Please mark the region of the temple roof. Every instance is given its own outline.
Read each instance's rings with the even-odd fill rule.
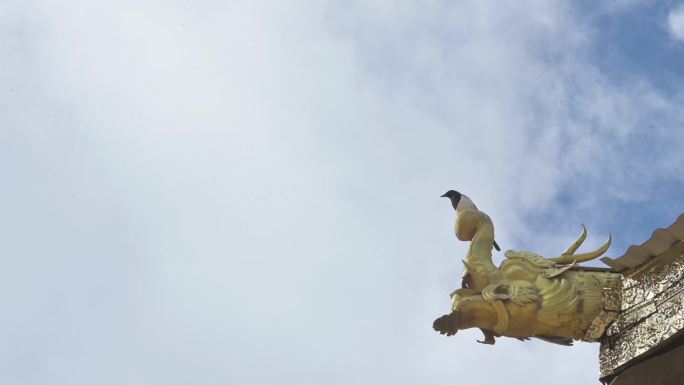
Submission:
[[[676,221],[668,227],[655,230],[649,239],[640,245],[631,245],[623,255],[615,259],[607,257],[601,258],[601,261],[612,268],[612,270],[620,272],[632,268],[639,266],[669,249],[675,244],[684,240],[684,214],[680,214]]]

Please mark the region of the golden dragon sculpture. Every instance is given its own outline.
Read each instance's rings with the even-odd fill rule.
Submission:
[[[574,254],[586,238],[586,227],[574,243],[558,257],[546,258],[533,252],[508,250],[505,254],[506,258],[498,268],[492,263],[492,250],[494,239],[494,228],[490,217],[473,207],[460,210],[456,220],[455,232],[458,239],[471,242],[464,265],[465,271],[462,287],[451,294],[452,312],[435,320],[433,326],[435,330],[448,336],[454,335],[458,330],[477,327],[483,331],[485,338],[481,343],[494,344],[496,337],[503,336],[525,339],[533,337],[560,344],[571,345],[573,340],[596,341],[615,318],[619,309],[619,297],[615,297],[619,291],[621,276],[606,269],[582,267],[577,264],[599,257],[606,252],[611,242],[611,238],[594,252]]]

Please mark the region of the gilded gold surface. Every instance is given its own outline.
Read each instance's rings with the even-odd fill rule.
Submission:
[[[610,239],[596,251],[580,254],[574,254],[586,237],[586,228],[574,244],[556,258],[546,258],[533,252],[508,250],[505,254],[506,258],[498,268],[493,264],[491,254],[495,228],[487,215],[475,209],[461,210],[457,218],[455,232],[460,240],[471,242],[464,264],[465,268],[463,287],[452,292],[452,312],[437,319],[432,326],[442,334],[453,335],[459,330],[476,327],[481,329],[485,335],[484,343],[493,344],[497,336],[521,338],[537,337],[552,342],[571,345],[572,340],[595,341],[603,335],[606,327],[616,318],[620,304],[620,275],[609,271],[580,268],[577,264],[597,257],[606,251],[610,244]]]
[[[618,317],[618,312],[612,311],[602,310],[593,320],[583,338],[583,340],[588,341],[596,341],[603,335],[605,331],[607,326],[611,324]]]
[[[642,264],[628,264],[629,268],[621,274],[599,269],[579,267],[578,263],[598,257],[608,248],[611,239],[594,252],[579,254],[575,253],[586,237],[586,228],[574,244],[557,257],[547,258],[530,251],[506,251],[506,258],[498,267],[493,264],[491,256],[494,228],[488,216],[474,208],[459,212],[455,228],[456,236],[461,240],[471,242],[465,259],[463,286],[452,293],[451,313],[437,319],[432,326],[442,334],[451,335],[462,329],[477,327],[481,329],[485,337],[482,343],[495,344],[495,337],[505,336],[523,339],[534,337],[555,343],[568,344],[573,340],[601,341],[600,358],[601,377],[610,376],[655,351],[684,333],[684,241],[679,241],[658,255],[645,259]]]
[[[684,328],[684,281],[684,242],[680,242],[661,255],[646,264],[626,273],[623,282],[623,298],[620,312],[616,320],[608,329],[606,335],[601,339],[600,360],[601,376],[605,377],[618,372],[631,361],[656,349]]]

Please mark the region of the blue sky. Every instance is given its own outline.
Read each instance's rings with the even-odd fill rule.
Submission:
[[[106,2],[22,0],[0,4],[0,174],[5,182],[0,192],[0,298],[5,314],[0,320],[0,382],[16,384],[365,384],[369,383],[432,384],[451,382],[557,384],[593,383],[598,375],[598,344],[579,343],[570,349],[537,341],[499,340],[495,346],[477,345],[478,331],[464,331],[448,339],[431,330],[432,320],[450,310],[448,294],[459,285],[466,245],[452,236],[454,212],[440,195],[452,188],[468,194],[494,221],[502,249],[527,249],[550,255],[563,251],[586,223],[589,233],[585,248],[596,247],[612,233],[611,257],[620,256],[630,244],[643,243],[656,228],[670,225],[683,210],[683,103],[684,3],[626,0],[601,3],[523,0],[509,5],[487,0],[410,2],[366,1],[292,2],[252,1],[128,1]],[[529,367],[544,368],[543,373],[530,379]]]
[[[624,87],[633,82],[644,82],[666,100],[677,101],[681,99],[681,87],[684,70],[684,48],[681,37],[674,34],[668,20],[668,15],[681,13],[682,4],[678,2],[635,1],[613,6],[597,6],[595,2],[587,2],[573,10],[587,23],[591,31],[591,38],[586,51],[587,58],[606,80],[617,87]],[[671,136],[682,137],[673,132],[681,130],[680,117],[656,114],[642,123],[643,127],[626,140],[615,143],[608,141],[603,143],[613,147],[620,170],[608,170],[601,176],[611,180],[615,174],[625,174],[626,180],[632,171],[633,188],[625,180],[623,200],[602,200],[600,224],[620,235],[615,246],[623,250],[628,245],[647,238],[655,228],[668,226],[671,221],[667,214],[682,212],[683,207],[678,197],[684,187],[680,178],[661,170],[654,160],[672,144],[670,135],[653,135],[653,130],[672,131]],[[584,193],[581,189],[581,179],[576,186],[568,186],[573,191],[561,192],[558,200],[559,206],[574,207],[581,206]],[[533,216],[541,223],[558,220],[563,210],[553,210]],[[647,186],[641,185],[642,172],[650,174]],[[607,192],[599,186],[594,186],[593,194]]]
[[[625,81],[636,76],[644,76],[664,92],[673,93],[677,91],[676,85],[681,79],[681,64],[684,59],[684,54],[677,40],[673,40],[667,20],[669,14],[680,6],[678,2],[668,1],[658,2],[640,2],[617,13],[595,13],[591,2],[585,5],[583,12],[597,24],[595,43],[595,49],[592,54],[598,66],[614,81]]]

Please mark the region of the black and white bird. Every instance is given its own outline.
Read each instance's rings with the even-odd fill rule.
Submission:
[[[449,190],[444,194],[440,197],[446,197],[450,199],[453,207],[456,210],[457,216],[460,211],[467,209],[473,209],[477,210],[477,208],[470,198],[463,194],[454,190]],[[497,251],[501,251],[499,245],[494,240],[493,245]]]

